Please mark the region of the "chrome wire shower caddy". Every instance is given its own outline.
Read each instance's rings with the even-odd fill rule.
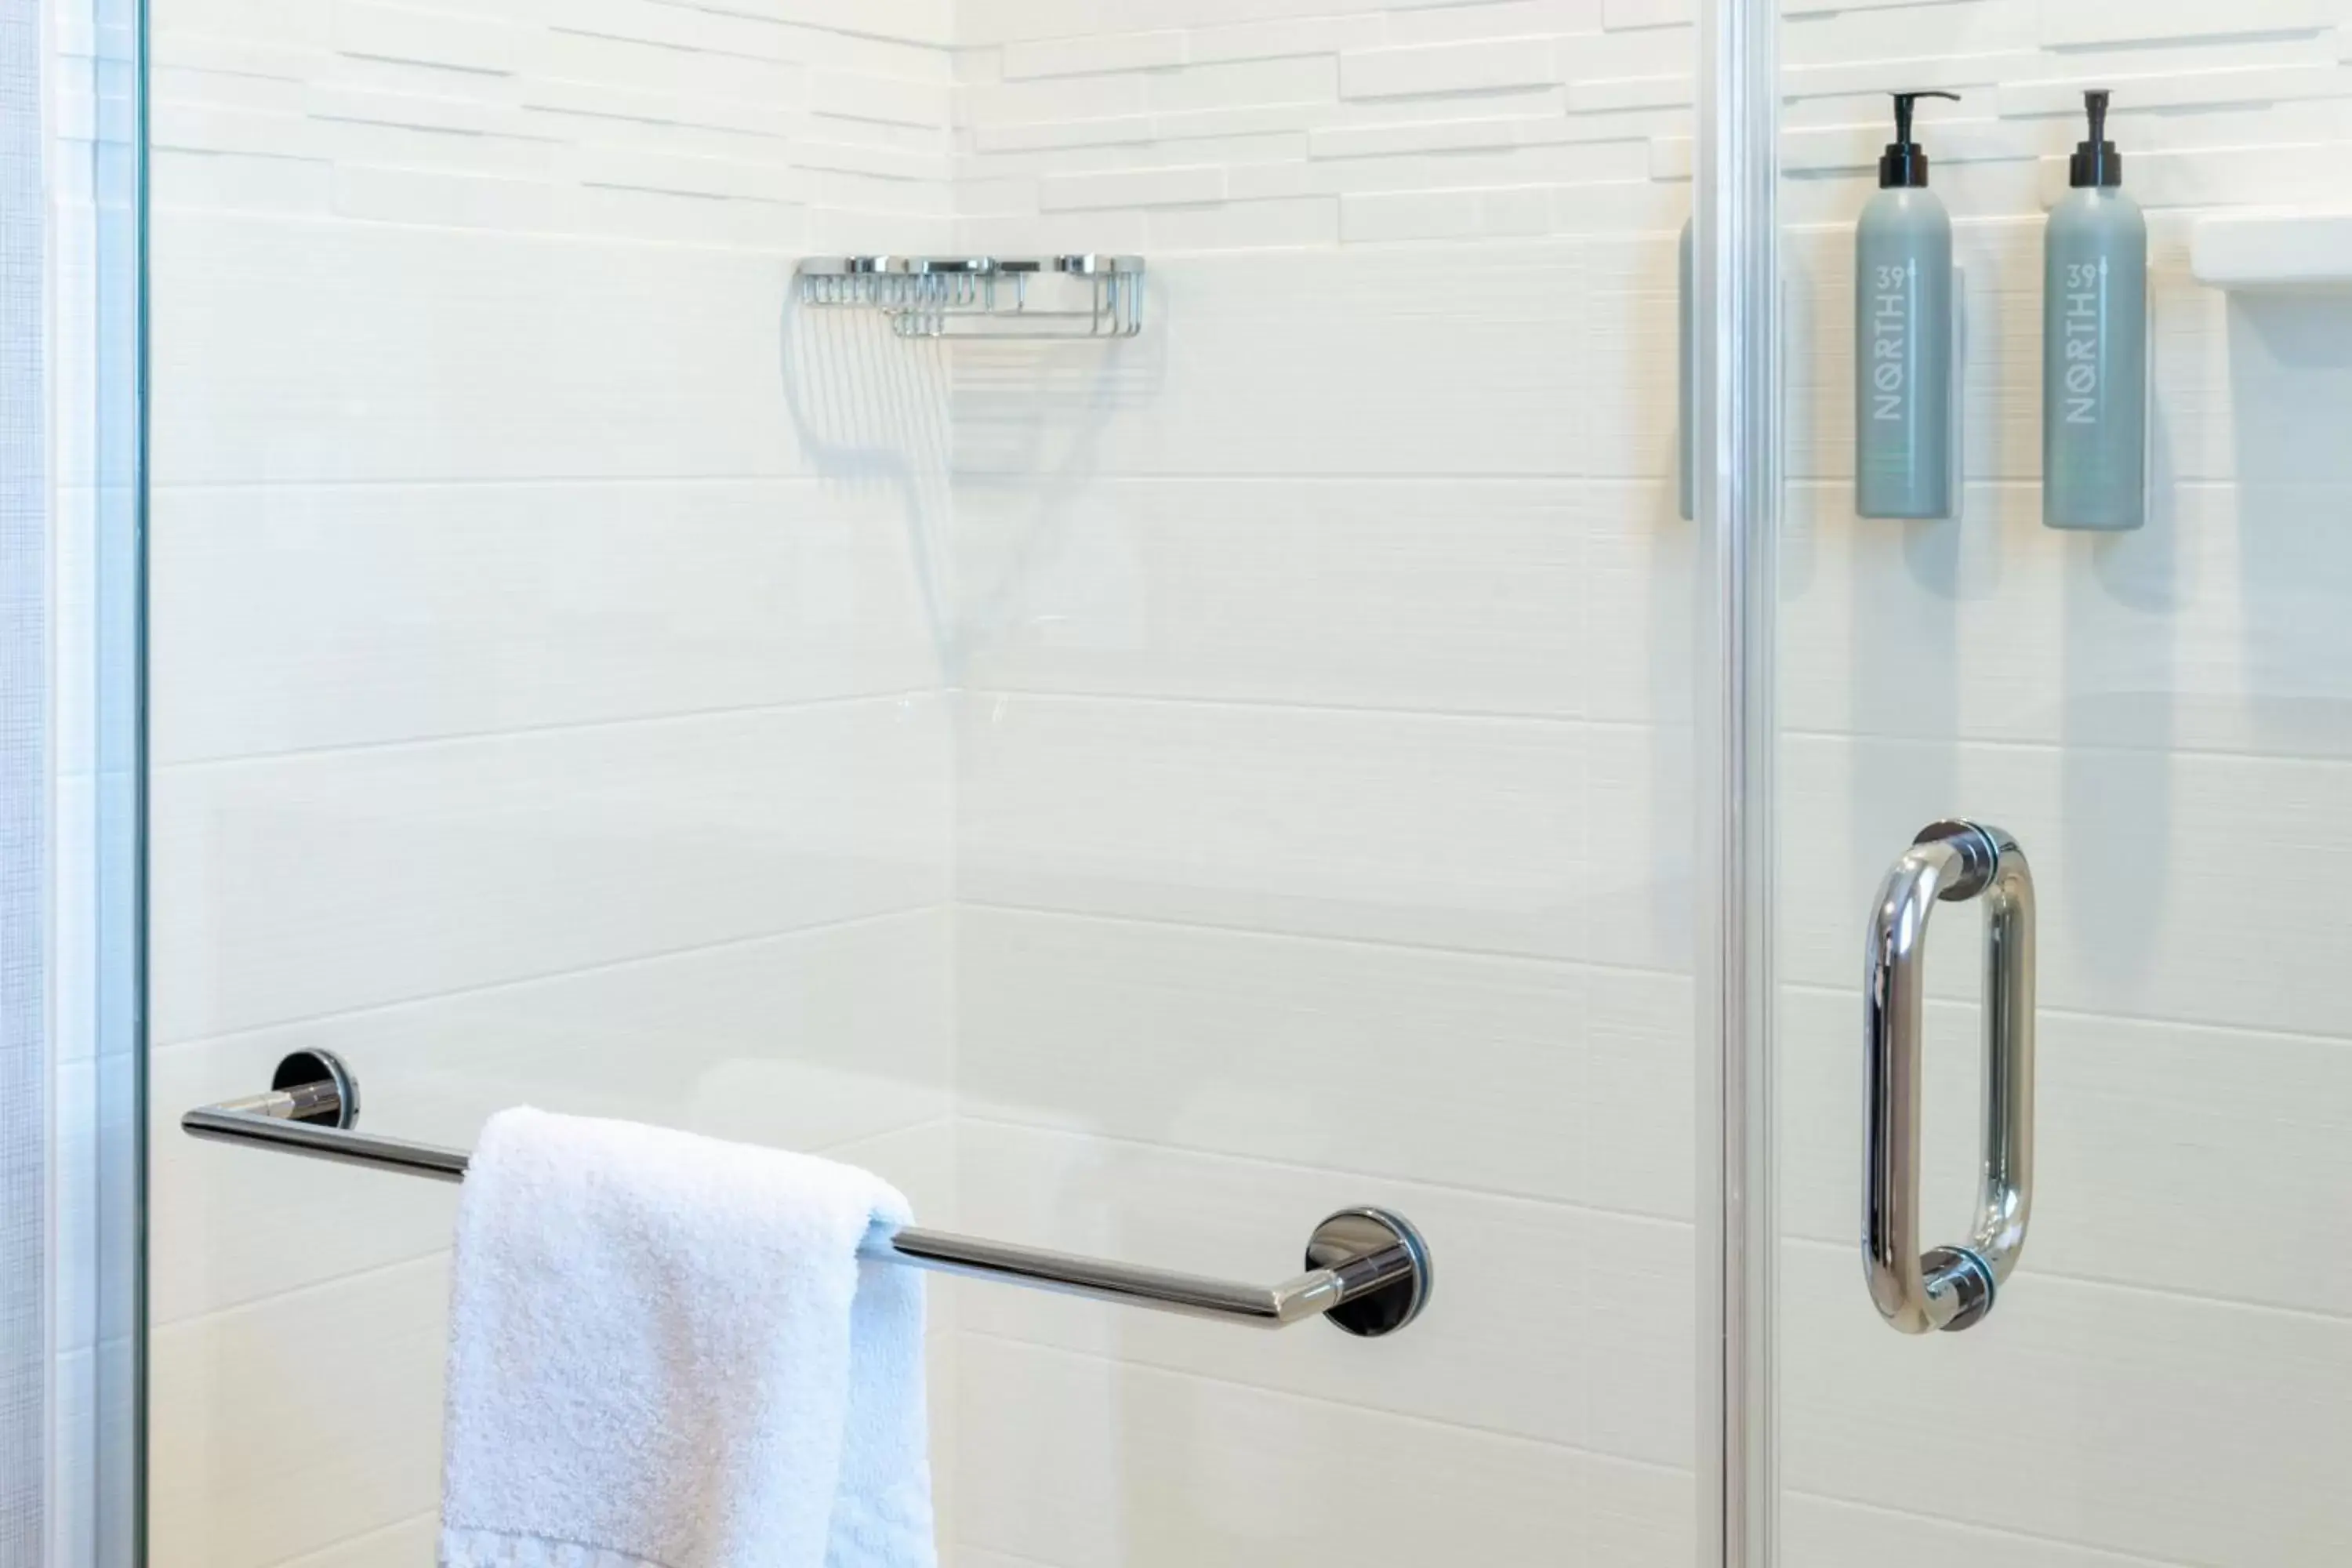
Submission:
[[[1145,264],[1141,257],[1087,254],[1025,257],[836,256],[803,258],[795,269],[801,303],[820,308],[862,308],[881,311],[900,338],[1100,339],[1133,338],[1141,331]]]

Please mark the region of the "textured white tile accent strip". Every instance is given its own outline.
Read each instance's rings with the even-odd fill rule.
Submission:
[[[1694,0],[1604,0],[1604,24],[1612,29],[1653,27],[1689,24],[1695,20]]]
[[[2314,61],[2129,75],[2102,74],[2099,79],[2128,110],[2117,124],[2126,135],[2160,128],[2145,118],[2147,110],[2171,108],[2242,105],[2258,109],[2298,100],[2342,98],[2352,92],[2352,79],[2333,61]],[[2082,81],[2071,76],[2043,81],[2002,82],[1998,91],[1999,111],[2007,116],[2046,115],[2066,117],[2071,122],[2083,112]]]
[[[1387,37],[1385,20],[1377,14],[1310,17],[1266,22],[1247,22],[1198,28],[1188,33],[1186,58],[1193,62],[1337,54],[1346,50],[1374,47]]]
[[[1227,173],[1221,166],[1207,165],[1160,169],[1113,169],[1097,174],[1049,175],[1039,183],[1039,204],[1044,210],[1205,204],[1223,200],[1227,193]]]
[[[361,0],[335,0],[332,36],[333,47],[345,54],[507,75],[520,68],[527,36],[524,25],[503,17],[469,15],[461,10],[426,9]]]
[[[1687,108],[1694,100],[1693,77],[1686,73],[1570,82],[1567,99],[1570,110],[1582,114],[1621,110],[1657,108]]]
[[[1569,139],[1570,127],[1559,118],[1528,116],[1488,119],[1447,118],[1421,121],[1359,124],[1316,129],[1309,133],[1309,153],[1315,158],[1372,157],[1421,153],[1520,147]],[[1439,189],[1427,194],[1451,194]]]
[[[1550,43],[1543,38],[1514,38],[1420,47],[1352,52],[1340,56],[1340,92],[1349,99],[1416,96],[1545,84],[1555,79]]]
[[[908,127],[923,134],[909,141],[916,144],[937,145],[940,129],[947,123],[951,114],[952,87],[943,81],[861,72],[813,70],[807,80],[807,107],[811,114],[848,121],[870,121]],[[789,110],[779,107],[770,112],[788,117]],[[837,134],[845,128],[834,127]]]
[[[2040,0],[2037,20],[2038,41],[2046,46],[2073,46],[2101,43],[2129,43],[2178,38],[2224,39],[2250,35],[2332,28],[2344,19],[2335,0],[2239,0],[2223,6],[2199,0]]]
[[[1342,196],[1340,205],[1340,237],[1357,243],[1528,236],[1545,234],[1552,226],[1551,193],[1547,187],[1532,186],[1484,191],[1368,193]]]
[[[1181,65],[1188,58],[1187,35],[1180,30],[1150,33],[1088,37],[1011,45],[1003,51],[1002,72],[1007,79],[1040,77],[1086,75]]]

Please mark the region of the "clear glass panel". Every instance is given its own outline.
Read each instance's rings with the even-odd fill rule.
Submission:
[[[2352,1554],[2352,1331],[2336,1282],[2352,1219],[2352,1055],[2340,969],[2352,679],[2352,539],[2337,524],[2352,494],[2352,314],[2344,297],[2226,295],[2190,275],[2198,224],[2242,206],[2294,209],[2338,193],[2339,100],[2340,86],[2340,6],[1905,5],[1789,13],[1785,25],[1789,516],[1781,646],[1781,1561],[1807,1567],[2236,1563],[2317,1568]],[[1856,953],[1879,882],[1924,825],[1956,815],[1999,825],[2021,843],[2039,880],[2039,1116],[2031,1239],[1988,1319],[1968,1331],[1903,1336],[1880,1322],[1856,1261],[1863,1198],[1864,1016]],[[2154,309],[2154,483],[2144,528],[2105,535],[2043,526],[2044,208],[2058,203],[2062,235],[2099,195],[2067,184],[2089,88],[2112,88],[2124,191],[2147,209]],[[1963,514],[1948,522],[1857,518],[1854,356],[1909,367],[1906,286],[1866,282],[1857,324],[1856,232],[1892,123],[1883,89],[1928,87],[1963,95],[1920,105],[1920,132],[1963,274]],[[1980,915],[1948,903],[1933,915],[1925,1035],[1924,1241],[1965,1241],[1978,1161]],[[2099,325],[2089,384],[2074,380],[2079,310],[2060,280],[2061,434],[2081,395],[2125,435],[2137,408],[2126,350],[2139,323],[2119,304]],[[1874,381],[1861,420],[1916,387]],[[2092,284],[2120,289],[2128,248]]]
[[[29,310],[47,309],[47,354],[21,363],[48,404],[43,439],[50,542],[19,560],[49,603],[49,625],[26,616],[22,629],[47,641],[45,682],[37,658],[16,695],[46,704],[47,734],[26,733],[47,767],[49,863],[31,868],[48,936],[41,971],[47,994],[25,993],[47,1025],[50,1088],[18,1107],[47,1125],[49,1238],[31,1281],[48,1294],[47,1562],[124,1568],[134,1562],[142,1458],[142,1114],[141,705],[139,120],[136,7],[127,0],[63,0],[12,20],[46,96],[33,118],[47,142],[26,219],[46,218],[47,292],[23,295]]]
[[[672,1123],[867,1163],[907,1188],[930,1224],[1228,1276],[1280,1277],[1326,1211],[1381,1202],[1427,1232],[1440,1283],[1425,1320],[1377,1344],[1308,1324],[1274,1336],[960,1283],[933,1295],[937,1450],[950,1560],[971,1568],[1583,1562],[1680,1568],[1695,1556],[1690,530],[1675,501],[1676,232],[1688,211],[1694,31],[1677,0],[1509,0],[1431,6],[960,0],[782,6],[252,5],[154,0],[154,1553],[160,1564],[422,1563],[431,1555],[449,1191],[186,1142],[182,1109],[261,1088],[282,1053],[326,1047],[358,1069],[373,1129],[457,1144],[512,1102]],[[793,257],[836,252],[1127,252],[1149,260],[1142,335],[1109,345],[905,342],[874,311],[792,306]]]

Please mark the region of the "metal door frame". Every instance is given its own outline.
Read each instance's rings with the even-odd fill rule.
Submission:
[[[1770,1568],[1778,1547],[1773,1312],[1775,1279],[1773,974],[1772,942],[1777,569],[1780,505],[1778,246],[1779,6],[1771,0],[1700,0],[1694,208],[1697,505],[1701,538],[1696,730],[1698,1237],[1698,1561],[1702,1568]]]

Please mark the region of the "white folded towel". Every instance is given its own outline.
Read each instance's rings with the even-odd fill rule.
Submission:
[[[820,1159],[636,1125],[514,1110],[491,1119],[461,1192],[446,1414],[441,1563],[466,1568],[934,1568],[922,1368],[922,1294],[919,1271],[856,1256],[870,1227],[894,1230],[909,1217],[905,1199],[870,1173]]]

